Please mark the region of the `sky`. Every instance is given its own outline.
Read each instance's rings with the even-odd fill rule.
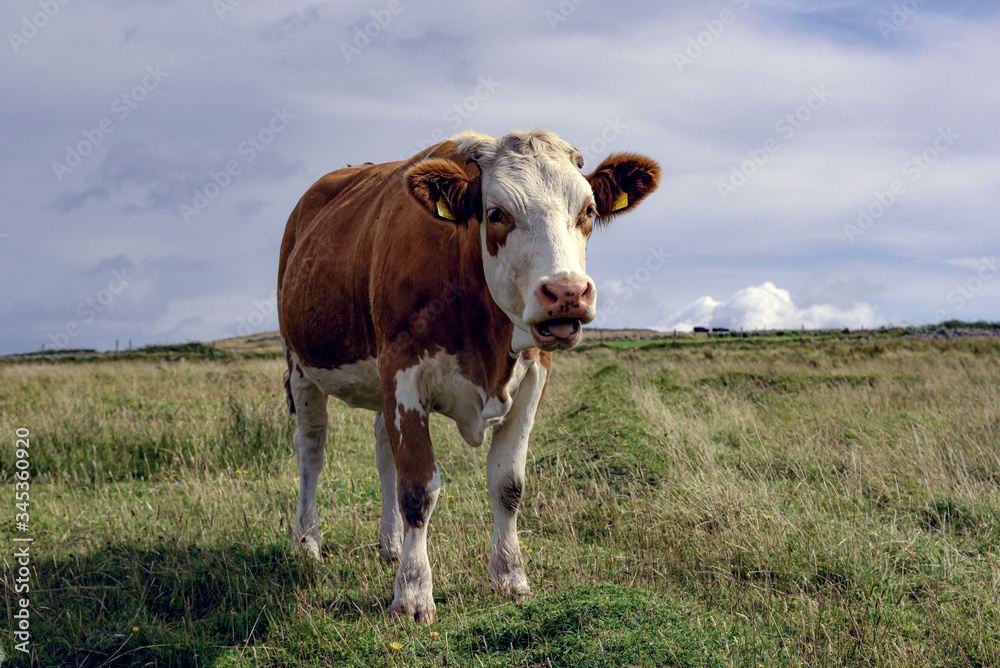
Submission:
[[[586,173],[612,152],[633,151],[653,157],[664,169],[659,189],[633,211],[591,237],[587,268],[598,289],[598,327],[854,328],[1000,318],[1000,122],[1000,4],[987,1],[893,0],[723,0],[683,3],[581,0],[487,3],[399,0],[264,3],[247,0],[9,0],[1,6],[0,135],[0,354],[59,348],[93,348],[209,340],[274,330],[278,248],[288,215],[306,189],[322,175],[349,163],[395,161],[468,128],[498,136],[514,129],[548,128],[583,151]]]

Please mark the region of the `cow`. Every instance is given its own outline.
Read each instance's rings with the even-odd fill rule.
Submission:
[[[548,130],[512,131],[500,138],[468,131],[424,150],[404,161],[350,166],[327,174],[309,188],[290,215],[280,248],[278,295],[280,331],[288,367],[284,375],[289,405],[297,420],[294,442],[299,472],[299,500],[293,528],[295,544],[319,558],[320,534],[315,492],[325,456],[328,395],[374,412],[375,456],[381,489],[381,516],[378,539],[382,559],[399,563],[389,614],[430,624],[436,614],[427,549],[427,530],[441,487],[441,474],[428,433],[428,415],[435,411],[454,420],[465,443],[478,448],[492,427],[486,478],[495,521],[488,568],[492,589],[519,599],[531,594],[515,525],[524,487],[528,439],[549,377],[552,351],[573,348],[596,313],[596,287],[585,271],[585,249],[593,228],[631,210],[658,186],[659,165],[633,153],[613,155],[585,177],[581,152]]]

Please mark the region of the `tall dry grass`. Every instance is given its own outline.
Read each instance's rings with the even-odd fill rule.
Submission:
[[[430,549],[440,613],[433,631],[394,623],[385,615],[394,569],[380,562],[375,544],[379,505],[370,414],[331,402],[331,434],[319,498],[326,559],[321,566],[302,560],[289,546],[296,499],[296,474],[278,360],[154,363],[26,364],[0,366],[0,431],[26,426],[33,432],[32,529],[36,537],[36,648],[62,665],[190,664],[193,654],[219,665],[783,665],[959,666],[1000,664],[1000,513],[1000,352],[990,340],[683,345],[624,350],[599,347],[558,356],[533,438],[520,526],[535,599],[518,607],[490,593],[486,571],[492,519],[483,474],[485,452],[467,447],[445,418],[430,424],[445,483],[431,527]],[[11,479],[11,451],[0,451],[3,478]],[[8,567],[4,583],[10,615],[12,584]]]

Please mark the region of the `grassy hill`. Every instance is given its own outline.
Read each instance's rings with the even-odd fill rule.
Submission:
[[[395,569],[379,561],[376,544],[379,504],[370,413],[331,402],[331,434],[319,497],[326,560],[318,566],[294,553],[289,535],[297,498],[296,468],[281,382],[284,360],[269,347],[244,355],[239,343],[216,342],[214,355],[178,355],[58,364],[34,361],[0,364],[0,423],[8,445],[0,450],[0,477],[11,498],[0,520],[4,540],[31,535],[30,624],[35,665],[211,666],[989,666],[1000,659],[1000,338],[802,336],[786,333],[762,338],[607,339],[558,356],[533,437],[520,525],[534,598],[519,606],[490,592],[486,570],[492,517],[483,474],[486,450],[468,448],[444,417],[430,423],[445,484],[429,533],[439,619],[431,629],[393,621],[385,615]],[[14,522],[14,433],[19,427],[30,430],[30,529],[21,533]],[[14,627],[16,561],[4,561],[4,628]],[[21,657],[5,631],[0,646],[14,666]]]

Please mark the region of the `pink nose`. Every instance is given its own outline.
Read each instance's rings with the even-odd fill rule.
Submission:
[[[595,292],[590,280],[543,283],[536,291],[538,302],[550,318],[582,318],[586,316],[593,302]]]

